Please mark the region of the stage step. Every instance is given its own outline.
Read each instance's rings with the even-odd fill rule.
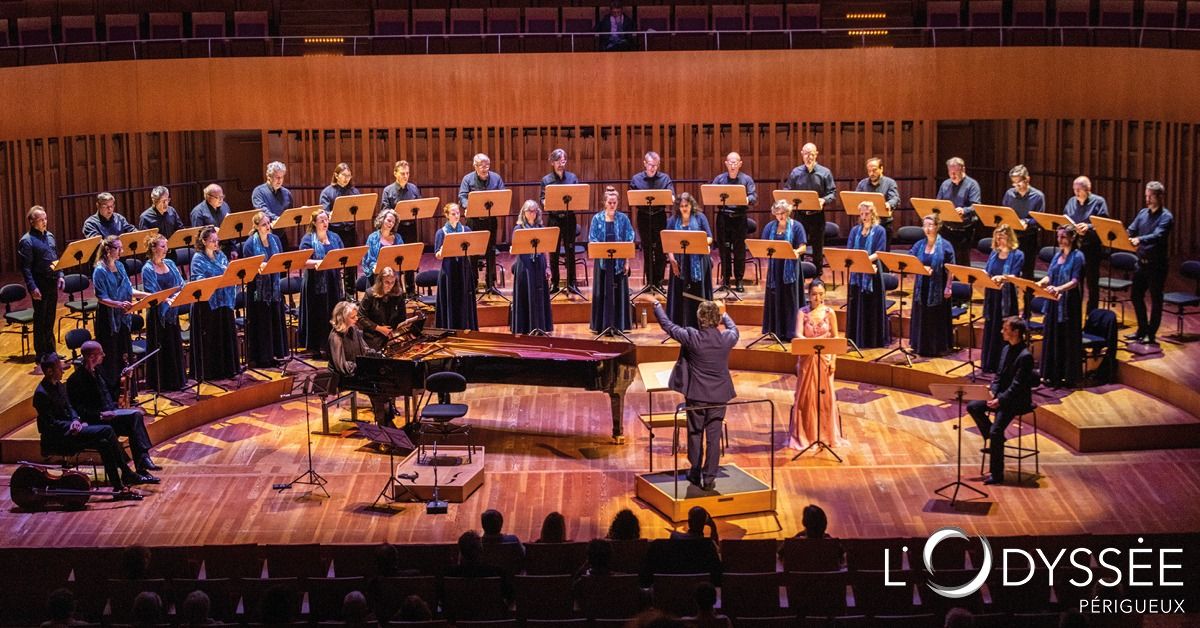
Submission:
[[[1200,419],[1173,405],[1139,390],[1117,385],[1072,391],[1057,402],[1049,402],[1038,396],[1034,396],[1034,403],[1049,411],[1038,416],[1045,421],[1040,429],[1054,434],[1079,452],[1093,452],[1200,447]],[[1050,394],[1063,391],[1048,390]]]

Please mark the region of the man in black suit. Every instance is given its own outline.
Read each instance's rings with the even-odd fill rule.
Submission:
[[[105,356],[102,345],[95,341],[87,341],[81,346],[82,364],[67,380],[66,388],[71,404],[83,420],[93,424],[110,426],[117,436],[128,436],[140,483],[159,483],[158,479],[149,472],[160,469],[148,455],[152,444],[146,429],[142,410],[137,408],[117,408],[109,392],[110,388],[97,368],[103,361]]]
[[[113,500],[142,500],[142,495],[127,488],[128,484],[139,483],[140,479],[125,463],[115,431],[109,425],[90,425],[82,421],[70,403],[62,378],[65,369],[60,357],[52,352],[40,356],[39,360],[44,376],[34,393],[33,403],[37,413],[37,427],[43,441],[52,447],[67,449],[96,449],[101,456],[108,480],[113,490]]]
[[[669,382],[671,389],[682,394],[687,406],[717,406],[688,411],[688,457],[690,465],[688,481],[707,490],[714,490],[719,460],[719,444],[725,412],[724,404],[736,396],[728,365],[730,351],[739,339],[738,329],[721,304],[711,301],[702,302],[697,309],[699,329],[679,326],[671,321],[659,302],[650,295],[644,295],[643,302],[652,302],[657,320],[665,333],[680,344],[680,356],[672,371]],[[723,324],[725,330],[717,329],[718,324]]]
[[[1008,344],[1002,350],[998,375],[990,386],[992,398],[986,401],[978,400],[968,403],[967,409],[982,434],[988,439],[991,475],[984,484],[1004,484],[1004,457],[1005,429],[1015,417],[1032,410],[1031,394],[1034,383],[1034,359],[1026,344],[1027,325],[1024,319],[1015,316],[1007,318],[1002,327],[1002,337]],[[995,421],[988,420],[989,411],[995,411]]]
[[[600,18],[596,26],[596,33],[607,34],[601,36],[601,49],[605,51],[624,51],[632,49],[632,38],[628,33],[634,31],[634,19],[624,14],[622,3],[614,0],[610,5],[609,12]]]

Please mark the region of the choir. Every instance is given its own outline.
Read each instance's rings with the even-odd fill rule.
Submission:
[[[1040,230],[1031,213],[1046,211],[1045,195],[1030,184],[1030,171],[1018,164],[1007,173],[1012,184],[1000,203],[1017,214],[1021,230],[1003,222],[993,229],[984,271],[1001,288],[984,291],[981,371],[997,374],[1006,345],[1003,321],[1040,309],[1045,314],[1040,376],[1049,385],[1071,387],[1081,383],[1083,319],[1099,305],[1098,279],[1102,245],[1089,219],[1109,215],[1105,198],[1093,193],[1090,179],[1079,176],[1063,209],[1068,225],[1055,233],[1057,245],[1042,284],[1051,298],[1034,300],[1032,289],[1020,293],[1008,278],[1032,278]],[[357,194],[349,164],[338,164],[298,247],[312,252],[301,271],[297,343],[318,357],[332,357],[342,375],[352,378],[349,355],[381,351],[404,322],[416,282],[388,265],[375,272],[382,248],[419,240],[415,218],[396,213],[398,202],[421,198],[407,160],[394,163],[395,182],[385,187],[360,266],[367,287],[356,310],[335,310],[346,300],[357,301],[353,278],[359,268],[316,269],[331,252],[356,243],[356,223],[329,223],[333,203],[339,196]],[[280,273],[260,273],[246,283],[218,288],[209,299],[190,306],[190,333],[183,332],[174,298],[145,310],[147,351],[158,350],[145,367],[147,386],[156,391],[177,391],[189,382],[183,339],[191,337],[190,377],[199,381],[223,380],[239,373],[238,342],[225,342],[243,330],[246,367],[276,367],[289,351]],[[98,370],[109,387],[119,382],[138,326],[128,310],[139,296],[185,285],[185,275],[168,246],[169,236],[185,226],[166,186],[151,190],[149,207],[140,215],[137,228],[158,230],[146,239],[138,291],[128,275],[121,235],[137,230],[118,211],[112,194],[99,194],[82,230],[85,236],[101,236],[91,277],[98,303],[93,334],[105,356]],[[713,298],[712,255],[662,251],[662,230],[703,232],[710,246],[714,232],[700,202],[686,192],[677,195],[674,208],[638,207],[635,222],[622,210],[616,188],[605,188],[603,208],[589,219],[588,242],[641,242],[647,284],[661,281],[662,269],[669,269],[666,310],[676,324],[695,327],[698,303]],[[969,264],[981,191],[960,157],[946,161],[947,175],[937,197],[951,201],[958,219],[944,223],[936,212],[922,219],[923,238],[909,250],[931,273],[917,277],[912,293],[910,345],[919,356],[941,356],[952,352],[951,282],[946,264]],[[839,328],[820,279],[825,222],[823,212],[793,212],[788,200],[779,200],[771,206],[772,219],[761,231],[761,239],[787,242],[796,258],[770,259],[765,266],[762,331],[780,338],[835,336]],[[266,166],[266,181],[252,191],[253,230],[240,244],[217,231],[230,210],[221,187],[212,183],[188,216],[191,227],[200,227],[186,281],[223,276],[231,257],[263,257],[262,267],[288,247],[272,230],[274,220],[294,202],[283,182],[288,168],[279,161]],[[445,204],[432,247],[440,264],[435,311],[437,328],[478,330],[476,259],[443,249],[447,235],[472,231],[464,222],[469,192],[505,188],[486,155],[477,154],[459,189],[459,201]],[[1163,206],[1165,186],[1155,180],[1145,186],[1145,206],[1127,228],[1138,259],[1132,293],[1138,327],[1125,338],[1153,346],[1161,319],[1173,214]],[[873,202],[858,205],[859,223],[850,230],[846,247],[866,252],[877,273],[847,273],[845,335],[859,348],[886,347],[891,341],[883,267],[874,254],[888,249],[891,220],[881,221]],[[554,333],[550,294],[560,286],[558,254],[574,244],[574,215],[553,211],[545,219],[560,230],[558,246],[512,256],[513,297],[509,325],[513,334]],[[39,358],[54,351],[54,309],[64,278],[54,264],[60,251],[43,208],[33,207],[17,250],[25,285],[34,302],[34,348]],[[756,189],[737,152],[730,152],[713,184],[744,185],[749,204],[714,209],[723,287],[743,291],[747,211],[755,205]],[[627,259],[593,256],[590,329],[594,332],[627,331],[633,326]],[[820,435],[809,422],[816,382],[833,378],[833,360],[799,360],[792,444],[801,447],[818,438],[832,443],[841,437],[831,395]],[[834,197],[834,178],[817,160],[817,146],[806,143],[801,152],[803,163],[790,172],[782,188],[816,191],[827,210]],[[884,175],[882,159],[870,158],[856,190],[882,193],[890,211],[901,204],[897,181]],[[661,157],[651,150],[629,188],[675,190],[671,178],[660,170]],[[563,149],[549,153],[550,172],[541,181],[542,202],[548,185],[577,183]],[[544,227],[542,204],[530,198],[517,212],[514,231]],[[494,284],[495,221],[472,207],[474,225],[494,233],[487,250],[486,286]],[[806,278],[802,258],[810,253],[818,276]],[[235,305],[242,290],[245,317],[235,320]],[[811,279],[807,303],[802,287]]]

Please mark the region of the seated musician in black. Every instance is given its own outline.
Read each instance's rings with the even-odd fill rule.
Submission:
[[[386,267],[376,276],[373,284],[366,292],[360,303],[358,326],[362,329],[364,338],[369,347],[377,351],[382,351],[390,337],[400,329],[405,320],[406,310],[406,298],[400,289],[397,275],[393,267]]]
[[[152,445],[145,426],[143,411],[139,408],[118,408],[110,393],[110,388],[99,369],[105,355],[102,345],[95,341],[87,341],[81,346],[82,364],[66,380],[66,390],[71,403],[83,421],[94,424],[111,426],[117,436],[128,436],[135,467],[141,483],[159,483],[158,479],[149,472],[160,469],[148,455]]]
[[[43,442],[50,447],[62,449],[96,449],[101,456],[108,480],[113,490],[113,500],[142,500],[142,495],[129,489],[128,484],[140,483],[140,477],[128,467],[123,458],[116,432],[109,425],[89,425],[81,420],[71,405],[63,380],[64,366],[59,356],[52,352],[38,358],[44,377],[34,392],[33,403],[37,413],[37,426]]]
[[[1033,357],[1026,344],[1027,326],[1025,319],[1014,316],[1006,319],[1002,327],[1002,337],[1006,343],[1000,355],[1000,367],[997,375],[990,387],[992,398],[986,401],[978,400],[969,403],[966,408],[989,443],[990,468],[991,474],[984,484],[1004,484],[1004,457],[1005,429],[1015,417],[1032,410],[1032,388],[1035,382]],[[990,411],[996,412],[994,421],[987,416]]]
[[[329,368],[339,376],[339,388],[360,389],[355,378],[356,358],[369,355],[378,356],[379,352],[368,346],[358,325],[359,317],[358,305],[352,302],[342,301],[335,305],[330,323],[332,327],[328,340],[330,353]],[[377,424],[387,427],[394,427],[394,412],[391,398],[385,395],[373,394],[368,393]]]

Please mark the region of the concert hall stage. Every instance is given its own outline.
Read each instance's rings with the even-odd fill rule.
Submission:
[[[193,395],[173,393],[168,415],[151,424],[162,484],[143,488],[147,499],[136,504],[94,500],[84,512],[21,513],[0,493],[0,529],[7,545],[44,546],[272,543],[447,542],[479,524],[479,513],[493,507],[504,513],[506,531],[536,539],[544,514],[556,510],[565,514],[570,538],[604,536],[611,516],[624,507],[635,510],[646,537],[664,537],[673,525],[635,495],[635,477],[647,470],[648,435],[637,417],[648,409],[644,385],[636,379],[624,399],[624,444],[612,442],[609,399],[600,392],[512,385],[472,385],[458,399],[469,404],[473,439],[487,450],[486,480],[463,504],[452,504],[448,515],[426,515],[422,504],[405,505],[389,513],[369,508],[388,478],[389,460],[356,437],[314,436],[314,463],[332,497],[309,494],[301,486],[279,493],[271,485],[294,477],[307,466],[304,397],[277,400],[292,388],[292,378],[246,379],[235,393],[209,390],[198,404]],[[1073,391],[1048,390],[1039,398],[1040,475],[1023,485],[986,487],[990,497],[955,508],[932,491],[955,478],[955,408],[928,395],[928,383],[954,381],[946,372],[964,358],[923,360],[912,367],[870,362],[882,349],[839,361],[837,391],[846,442],[834,445],[844,464],[825,453],[791,460],[795,452],[787,447],[787,416],[795,384],[795,358],[777,348],[736,349],[731,360],[739,397],[772,400],[779,418],[771,451],[768,415],[758,403],[729,410],[729,446],[723,460],[768,483],[773,461],[777,512],[731,516],[718,521],[722,538],[792,536],[800,527],[800,511],[813,502],[829,513],[831,533],[841,537],[917,537],[949,524],[989,535],[1182,532],[1200,529],[1200,346],[1163,344],[1164,354],[1135,357],[1122,352],[1117,383]],[[31,364],[11,357],[1,362],[0,473],[6,483],[16,458],[39,458],[28,399],[38,381]],[[652,323],[632,332],[639,362],[671,360],[676,350]],[[556,334],[587,339],[585,303],[555,304]],[[756,287],[751,287],[747,304],[732,304],[729,311],[740,326],[743,347],[759,336]],[[964,442],[964,474],[970,483],[979,479],[979,436],[968,419]],[[667,465],[671,431],[660,427],[654,445],[656,471]],[[481,323],[494,325],[505,313],[502,305],[481,308]],[[0,353],[14,357],[20,350],[16,334],[2,336]],[[678,401],[671,393],[655,394],[659,410]],[[349,418],[349,407],[331,409],[338,418]],[[311,408],[316,425],[320,410],[314,398]]]

